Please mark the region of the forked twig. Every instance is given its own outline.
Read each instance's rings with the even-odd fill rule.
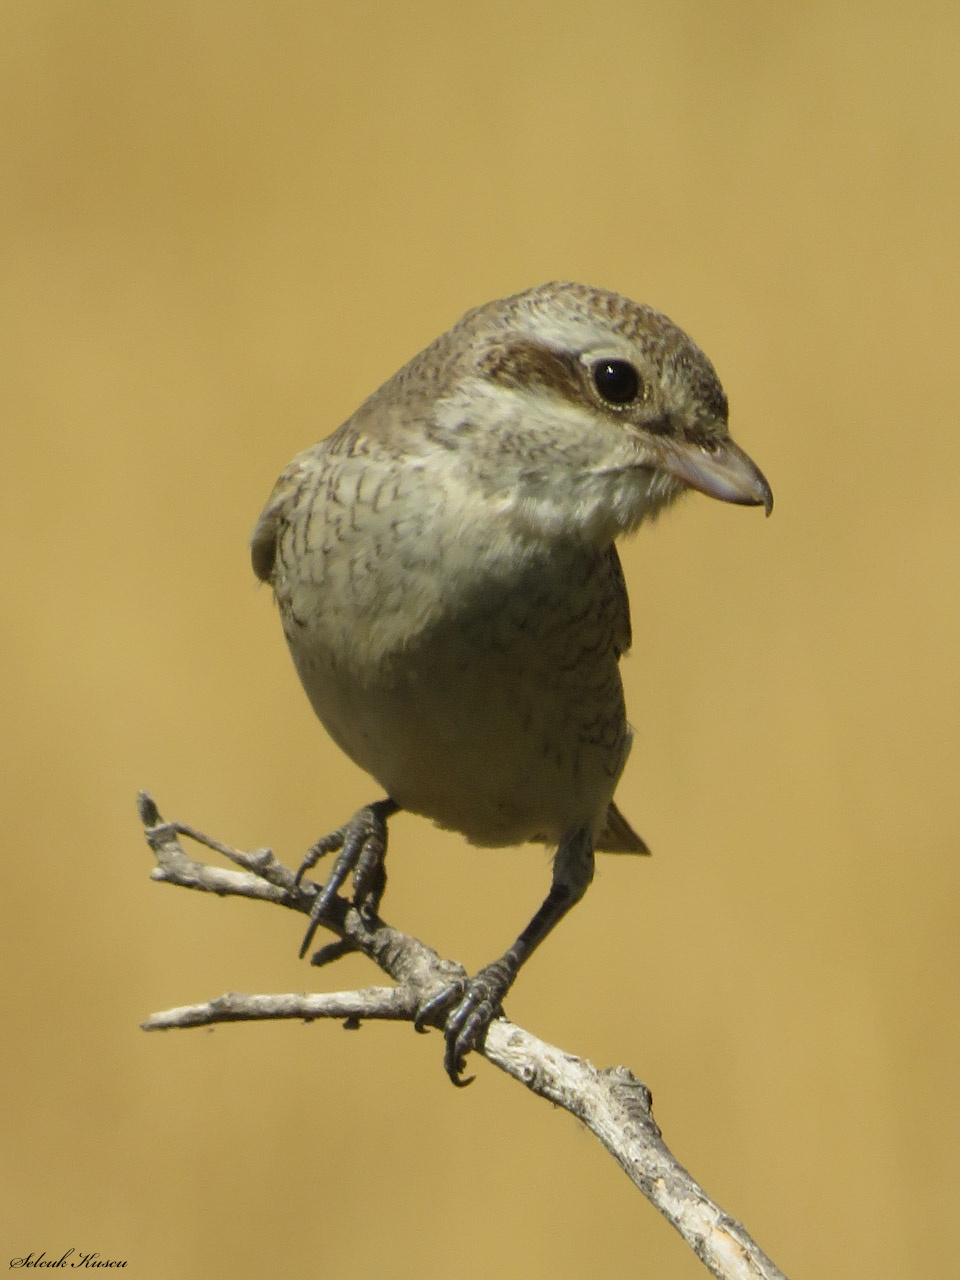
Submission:
[[[575,1115],[595,1134],[635,1184],[680,1233],[711,1273],[723,1280],[787,1280],[783,1273],[763,1254],[740,1223],[722,1211],[671,1154],[652,1115],[650,1090],[625,1067],[600,1069],[541,1040],[501,1016],[492,1022],[476,1052],[539,1095]],[[142,1025],[146,1030],[207,1026],[219,1022],[286,1019],[337,1019],[354,1028],[365,1018],[413,1022],[419,1008],[466,970],[375,916],[367,920],[345,900],[335,896],[321,922],[342,941],[372,959],[396,984],[334,993],[259,995],[226,994],[203,1004],[175,1008],[151,1015]],[[245,853],[214,840],[186,824],[163,822],[151,796],[141,791],[138,810],[157,863],[152,878],[207,892],[261,899],[308,915],[318,887],[310,882],[296,883],[294,872],[276,860],[268,849]],[[224,856],[236,870],[190,859],[180,842],[181,835]]]

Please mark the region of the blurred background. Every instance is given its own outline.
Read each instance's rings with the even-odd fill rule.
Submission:
[[[296,960],[303,922],[285,912],[156,885],[134,810],[136,789],[150,787],[163,813],[296,864],[308,844],[378,792],[324,737],[298,685],[269,593],[254,583],[245,542],[276,476],[293,454],[333,430],[371,390],[470,306],[554,277],[605,285],[663,309],[703,345],[725,381],[735,436],[765,470],[777,496],[773,519],[695,497],[622,548],[636,632],[624,679],[637,740],[618,797],[656,856],[603,860],[590,894],[533,961],[508,1002],[513,1019],[598,1065],[627,1064],[652,1087],[656,1115],[674,1152],[791,1276],[948,1274],[954,1259],[958,1196],[958,924],[960,799],[957,397],[960,11],[955,3],[677,3],[261,3],[38,0],[0,7],[2,517],[6,523],[2,783],[5,1028],[0,1149],[3,1257],[95,1251],[145,1278],[335,1274],[502,1275],[698,1277],[706,1272],[591,1137],[480,1061],[472,1088],[456,1092],[441,1072],[441,1038],[398,1026],[264,1025],[146,1036],[137,1025],[149,1012],[223,993],[363,985],[378,975],[360,958],[319,974]],[[486,853],[405,814],[393,822],[387,918],[473,968],[498,954],[544,895],[550,863],[540,848]]]

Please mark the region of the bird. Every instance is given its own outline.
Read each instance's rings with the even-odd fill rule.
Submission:
[[[728,434],[728,400],[712,363],[688,335],[662,313],[617,293],[569,281],[554,281],[475,307],[386,381],[333,434],[294,457],[277,481],[250,539],[256,577],[271,584],[294,665],[315,713],[334,742],[386,792],[310,848],[298,873],[298,882],[323,854],[340,851],[328,879],[314,899],[302,959],[332,897],[352,872],[355,906],[375,915],[386,880],[387,819],[400,809],[424,816],[481,848],[539,843],[555,847],[550,888],[542,904],[505,953],[472,976],[454,980],[417,1010],[416,1029],[442,1025],[445,1069],[454,1084],[465,1084],[466,1057],[477,1047],[529,955],[585,892],[593,877],[595,852],[647,853],[647,847],[612,800],[632,743],[618,663],[631,646],[630,609],[615,540],[649,522],[691,489],[727,503],[772,508],[772,491],[761,471]]]

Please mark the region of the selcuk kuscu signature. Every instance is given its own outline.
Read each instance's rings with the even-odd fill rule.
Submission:
[[[47,1258],[45,1250],[36,1255],[32,1252],[24,1257],[10,1259],[9,1269],[33,1268],[126,1268],[127,1260],[110,1260],[101,1258],[98,1252],[82,1253],[73,1258],[77,1251],[71,1247],[59,1258]]]

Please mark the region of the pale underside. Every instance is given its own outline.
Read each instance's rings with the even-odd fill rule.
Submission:
[[[538,840],[556,844],[576,829],[588,829],[603,847],[637,847],[623,831],[602,837],[609,806],[631,744],[617,662],[630,640],[627,598],[615,550],[573,538],[540,543],[518,534],[499,497],[486,497],[449,466],[449,454],[406,468],[348,426],[294,461],[281,478],[254,537],[254,553],[272,559],[272,580],[293,660],[316,713],[337,744],[402,806],[485,846]]]

